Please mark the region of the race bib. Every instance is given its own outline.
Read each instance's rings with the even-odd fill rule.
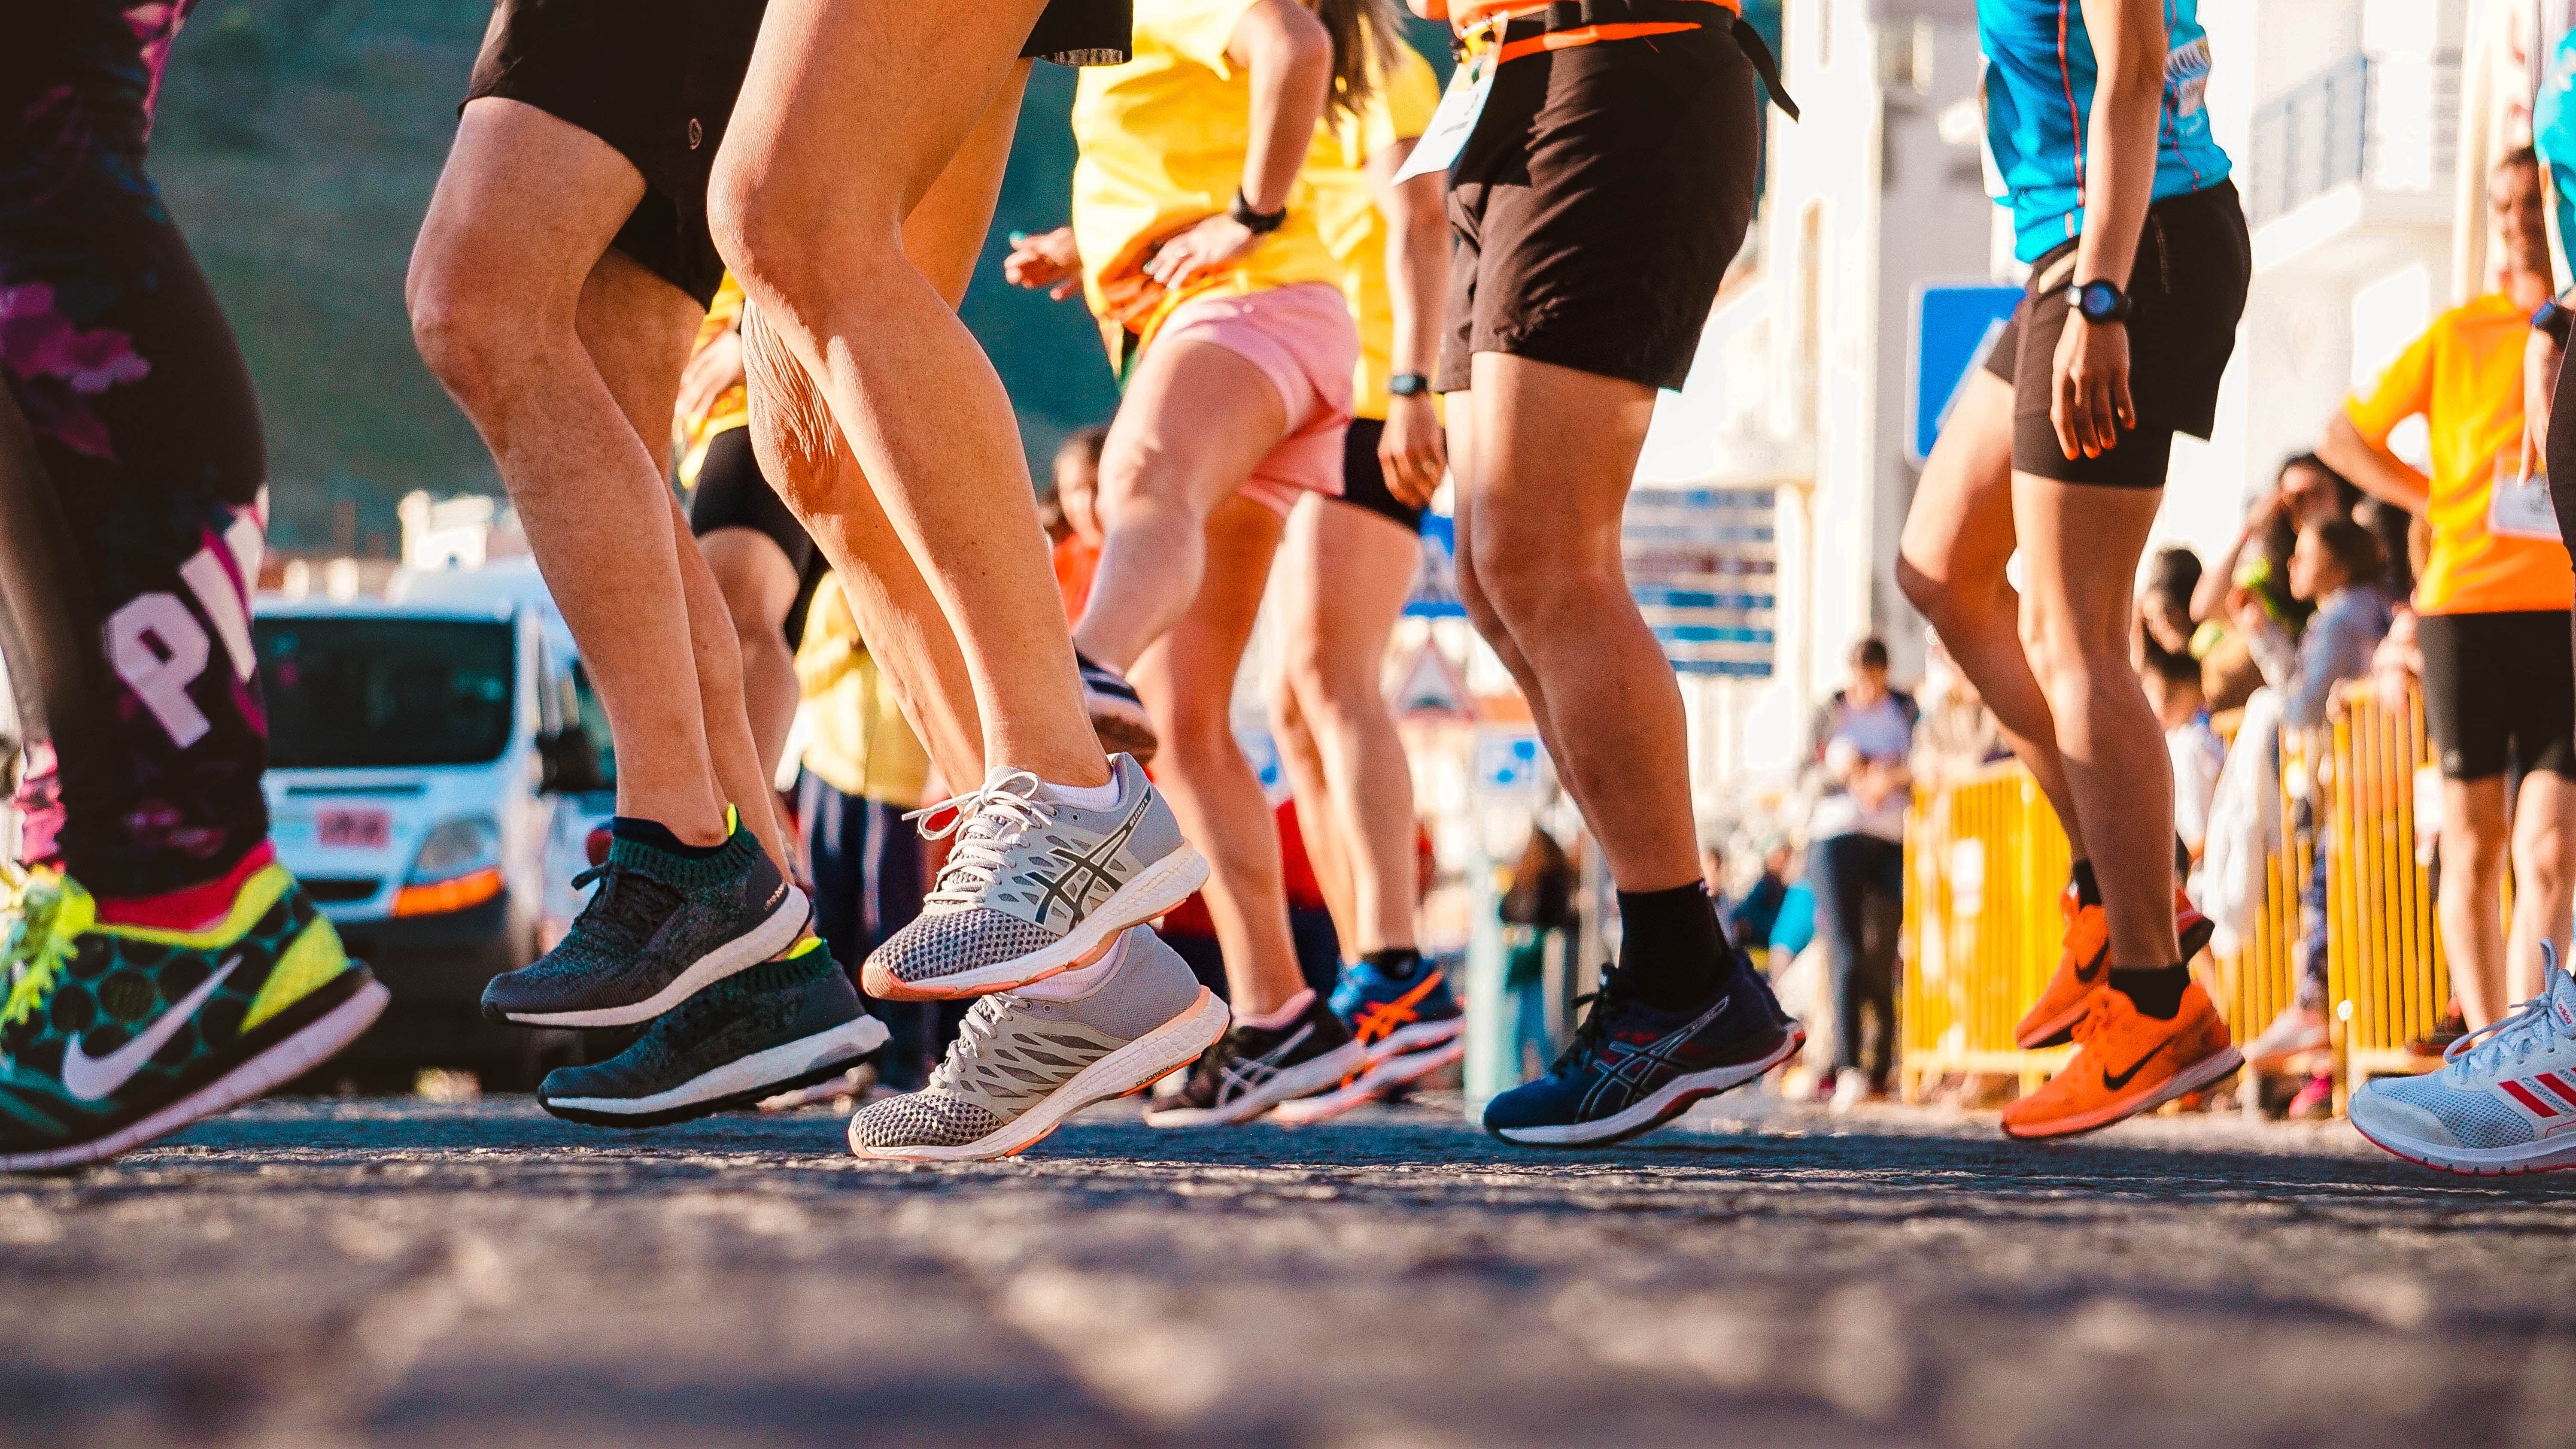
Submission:
[[[2487,522],[2488,531],[2494,536],[2560,542],[2561,532],[2546,477],[2524,477],[2518,463],[2499,460],[2496,467]]]
[[[1398,184],[1413,177],[1448,171],[1455,163],[1474,130],[1489,95],[1498,66],[1496,48],[1488,47],[1457,68],[1438,108],[1394,180]]]

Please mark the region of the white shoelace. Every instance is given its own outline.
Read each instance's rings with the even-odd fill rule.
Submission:
[[[979,904],[981,892],[992,885],[1008,863],[1008,850],[1026,831],[1051,821],[1057,806],[1037,794],[1043,783],[1027,770],[1010,770],[998,774],[979,789],[902,817],[915,822],[948,809],[956,812],[944,826],[920,828],[923,839],[956,838],[952,850],[924,904],[926,909],[959,909]]]
[[[2539,995],[2516,1006],[2510,1013],[2487,1026],[2468,1032],[2450,1044],[2444,1052],[2445,1065],[2455,1068],[2461,1077],[2501,1067],[2508,1052],[2516,1063],[2528,1060],[2535,1049],[2552,1045],[2567,1034],[2555,1010],[2552,989],[2558,970],[2555,950],[2544,941],[2543,989]]]
[[[961,1020],[958,1035],[949,1052],[932,1072],[927,1084],[930,1089],[955,1092],[964,1086],[967,1067],[997,1035],[1000,1015],[1004,1009],[1003,998],[997,995],[978,999]]]

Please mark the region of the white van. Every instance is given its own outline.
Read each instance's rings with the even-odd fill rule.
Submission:
[[[478,1001],[491,976],[526,965],[560,929],[569,882],[548,879],[562,868],[558,833],[575,829],[598,785],[596,753],[581,729],[569,639],[541,589],[531,599],[513,567],[445,576],[400,575],[383,598],[260,597],[253,624],[272,758],[265,784],[277,852],[334,921],[353,956],[366,960],[394,994],[391,1009],[347,1059],[354,1067],[468,1066],[494,1086],[533,1086],[533,1074],[573,1049],[570,1036],[484,1023]]]

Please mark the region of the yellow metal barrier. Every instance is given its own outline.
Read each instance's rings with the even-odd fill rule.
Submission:
[[[2430,872],[2415,860],[2414,776],[2432,758],[2419,704],[2411,700],[2403,712],[2387,712],[2365,697],[2355,697],[2332,727],[2320,786],[2328,807],[2320,834],[2327,844],[2328,994],[2342,1065],[2337,1099],[2373,1075],[2413,1072],[2427,1065],[2408,1054],[2407,1042],[2430,1031],[2451,993],[2434,915]]]
[[[1904,976],[1900,1002],[1900,1085],[1907,1100],[1920,1100],[1927,1080],[1951,1073],[2010,1074],[2031,1090],[2063,1061],[2068,1049],[2024,1052],[2013,1042],[2012,1031],[2055,967],[2064,932],[2058,903],[2071,867],[2066,839],[2048,802],[2023,768],[2007,761],[1940,787],[1919,790],[1909,821]]]

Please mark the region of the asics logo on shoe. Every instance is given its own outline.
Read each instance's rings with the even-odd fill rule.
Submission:
[[[1678,1059],[1702,1031],[1723,1015],[1731,1004],[1731,993],[1722,997],[1692,1022],[1640,1046],[1613,1039],[1604,1044],[1602,1077],[1586,1095],[1581,1110],[1586,1119],[1614,1112],[1650,1092],[1663,1073],[1681,1069]]]
[[[1066,867],[1054,877],[1039,875],[1035,877],[1044,888],[1036,901],[1038,923],[1042,925],[1059,905],[1066,913],[1068,927],[1086,917],[1096,891],[1104,898],[1115,892],[1119,884],[1111,866],[1143,820],[1146,802],[1140,802],[1137,810],[1085,852],[1058,846],[1050,853]]]
[[[72,1097],[84,1101],[97,1101],[111,1095],[140,1071],[151,1059],[221,987],[242,958],[236,953],[178,1002],[122,1046],[100,1058],[87,1055],[77,1035],[66,1045],[61,1072],[61,1084]]]
[[[2122,1091],[2142,1068],[2170,1044],[2169,1040],[2160,1042],[2123,1072],[2114,1074],[2105,1066],[2103,1074],[2104,1087],[2113,1092]]]
[[[1400,997],[1365,1007],[1352,1023],[1354,1037],[1363,1042],[1373,1042],[1392,1035],[1395,1031],[1419,1018],[1418,1005],[1442,981],[1439,971],[1426,970],[1424,980]]]

